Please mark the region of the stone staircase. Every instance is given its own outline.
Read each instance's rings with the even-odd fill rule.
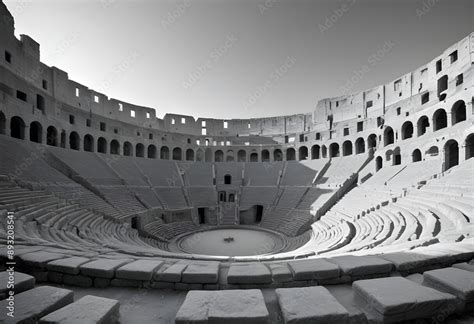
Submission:
[[[238,224],[237,219],[237,215],[238,209],[236,204],[234,203],[221,203],[220,206],[220,220],[219,225],[234,225]]]

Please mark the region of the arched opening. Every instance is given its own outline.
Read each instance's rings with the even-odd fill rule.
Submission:
[[[186,152],[186,161],[194,161],[194,150],[191,149],[187,149]]]
[[[426,155],[427,154],[431,156],[437,156],[439,154],[439,150],[437,146],[432,146],[426,151]]]
[[[235,202],[235,194],[231,193],[228,195],[228,202]]]
[[[320,146],[318,145],[313,145],[311,149],[311,159],[320,159]]]
[[[419,118],[417,122],[417,135],[418,137],[421,136],[426,133],[426,132],[429,127],[430,126],[428,117],[427,116],[423,116]]]
[[[213,156],[214,156],[213,152],[211,148],[207,148],[205,151],[205,162],[213,162]]]
[[[246,151],[244,150],[239,150],[237,154],[238,158],[238,162],[246,162]]]
[[[301,146],[299,149],[299,159],[300,161],[305,160],[308,158],[308,148],[305,146]]]
[[[258,162],[258,153],[254,152],[250,154],[250,162]]]
[[[465,158],[466,160],[472,158],[474,155],[474,134],[471,134],[467,136],[465,142]]]
[[[58,133],[57,129],[53,126],[49,126],[47,129],[47,135],[46,139],[47,145],[54,146],[58,146]]]
[[[401,134],[402,140],[410,138],[413,136],[413,126],[412,122],[408,121],[406,121],[402,126],[401,130]]]
[[[378,171],[382,168],[383,164],[383,160],[381,156],[378,156],[376,159],[376,171]]]
[[[393,158],[392,165],[400,165],[401,163],[401,156],[400,149],[401,148],[397,147],[393,150]]]
[[[97,152],[102,153],[107,153],[107,142],[105,138],[101,137],[98,139],[97,146]]]
[[[281,150],[279,149],[275,149],[273,153],[273,160],[276,161],[283,161],[283,155]]]
[[[138,143],[137,145],[136,143],[135,150],[135,156],[138,157],[142,158],[146,155],[144,155],[145,148],[143,144],[142,143]]]
[[[330,158],[337,157],[339,156],[340,152],[339,144],[337,143],[331,143],[329,147],[329,156]]]
[[[268,150],[262,150],[262,162],[269,162],[270,160],[270,154]]]
[[[343,156],[345,156],[352,155],[353,153],[352,142],[348,140],[344,142],[343,145],[342,150],[343,148]]]
[[[84,137],[84,151],[89,152],[94,152],[94,141],[93,137],[89,134],[86,134]]]
[[[215,162],[223,162],[224,160],[224,156],[223,151],[219,150],[217,150],[214,155],[214,158]]]
[[[421,151],[419,149],[415,149],[412,153],[412,162],[417,162],[421,161],[422,157],[421,155]]]
[[[365,143],[363,138],[361,137],[356,140],[355,145],[356,154],[360,154],[365,152]]]
[[[25,124],[22,118],[18,117],[19,116],[15,116],[11,119],[10,123],[10,127],[11,137],[24,140],[25,138]]]
[[[256,212],[255,219],[255,223],[261,223],[262,220],[264,207],[261,205],[256,205]]]
[[[322,158],[327,158],[327,147],[324,145],[323,145],[321,150]]]
[[[114,139],[110,143],[110,154],[119,155],[120,153],[120,145],[118,141]]]
[[[453,140],[448,140],[450,141],[447,141],[444,147],[445,159],[445,171],[459,164],[459,147],[457,141]]]
[[[224,184],[229,185],[232,183],[232,179],[231,175],[227,174],[224,177]]]
[[[234,160],[234,154],[233,150],[228,150],[226,154],[226,161],[229,162],[233,162]]]
[[[384,130],[384,146],[386,146],[394,143],[394,133],[393,129],[389,126]]]
[[[160,153],[160,159],[165,160],[169,160],[169,148],[167,146],[163,146],[162,148],[161,146]]]
[[[291,161],[295,160],[295,149],[293,148],[288,148],[286,151],[286,159],[287,161]]]
[[[152,144],[148,146],[147,151],[147,158],[154,159],[156,159],[157,155],[157,149],[155,145]]]
[[[198,207],[199,224],[204,224],[206,223],[205,219],[206,221],[206,208],[201,208],[203,207],[199,208]]]
[[[6,118],[3,112],[0,111],[0,134],[5,135],[6,133]]]
[[[30,130],[29,128],[30,136],[30,141],[37,143],[42,143],[42,135],[43,129],[40,123],[35,121],[30,124]]]
[[[369,150],[373,148],[375,149],[377,145],[377,138],[376,134],[370,134],[368,138],[367,137],[367,142],[368,148]]]
[[[200,162],[204,161],[204,152],[200,149],[198,149],[196,153],[196,161]]]
[[[466,121],[466,106],[464,101],[462,100],[458,100],[453,106],[451,111],[452,119],[452,125],[454,125],[462,121]]]
[[[219,194],[219,201],[221,202],[225,202],[226,200],[226,192],[224,191],[220,191]]]
[[[123,147],[123,155],[126,156],[133,156],[133,147],[131,143],[127,141],[128,142],[124,142]]]
[[[69,137],[69,141],[70,149],[75,150],[79,150],[80,148],[80,138],[77,132],[71,132],[70,136]]]
[[[433,123],[434,131],[436,131],[447,127],[447,115],[445,110],[443,109],[438,109],[433,115]]]

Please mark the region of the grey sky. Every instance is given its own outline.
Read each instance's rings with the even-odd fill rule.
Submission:
[[[358,83],[350,86],[353,93],[391,80],[429,61],[446,48],[469,34],[473,30],[472,1],[454,0],[361,0],[355,1],[251,0],[181,0],[177,1],[113,0],[3,0],[15,17],[17,34],[28,34],[41,44],[42,61],[67,71],[71,79],[119,100],[156,108],[159,117],[166,112],[213,118],[247,118],[308,112],[312,111],[319,99],[342,94],[352,74],[366,64],[369,57],[379,50],[387,43],[392,44],[377,64],[366,73]]]

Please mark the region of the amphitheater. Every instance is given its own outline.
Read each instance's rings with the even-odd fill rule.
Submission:
[[[313,112],[266,118],[221,120],[169,114],[157,119],[155,110],[112,99],[68,78],[68,73],[40,62],[39,44],[26,35],[14,36],[14,19],[2,1],[0,5],[0,178],[1,252],[0,323],[380,323],[405,322],[428,323],[472,323],[474,319],[474,138],[473,91],[474,34],[466,36],[423,66],[394,80],[359,93],[320,100]],[[6,312],[14,295],[14,318]],[[14,290],[7,285],[13,274],[14,269]]]

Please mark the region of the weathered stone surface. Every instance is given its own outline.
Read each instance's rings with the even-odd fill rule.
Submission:
[[[393,268],[393,264],[389,261],[379,258],[372,256],[356,256],[349,255],[345,256],[333,257],[327,260],[338,265],[344,275],[348,275],[357,277],[375,274],[386,273],[390,273]]]
[[[99,288],[105,288],[109,286],[111,281],[111,279],[103,278],[95,278],[94,281],[94,287]]]
[[[95,277],[106,278],[114,278],[115,270],[126,263],[130,262],[130,260],[124,259],[99,259],[94,261],[83,264],[80,267],[82,274],[89,276]]]
[[[260,290],[228,290],[226,291],[190,291],[187,295],[185,300],[178,312],[175,319],[175,324],[192,323],[224,323],[228,324],[239,323],[249,323],[254,324],[267,323],[269,314],[264,301],[263,296]]]
[[[70,290],[46,286],[41,286],[21,293],[15,296],[15,302],[14,323],[34,323],[42,317],[73,302],[73,292]],[[8,303],[8,300],[4,300],[0,302],[0,309],[3,309],[0,313],[0,323],[11,323],[12,318],[7,315],[6,307]]]
[[[95,323],[115,323],[119,317],[119,302],[116,300],[87,295],[77,301],[64,307],[41,318],[39,322],[41,324],[72,324]]]
[[[293,273],[294,280],[310,280],[327,279],[339,277],[340,273],[340,270],[338,266],[323,259],[310,259],[308,260],[302,260],[289,262],[288,264]]]
[[[125,279],[138,280],[151,280],[155,271],[163,264],[163,261],[143,260],[138,260],[127,264],[117,269],[115,274],[117,278]]]
[[[5,298],[7,293],[10,289],[6,286],[10,282],[14,282],[14,287],[13,291],[16,293],[20,293],[27,290],[34,288],[35,282],[35,277],[20,272],[4,271],[0,273],[0,298]]]
[[[448,315],[455,310],[454,304],[456,299],[453,295],[445,293],[426,287],[420,285],[402,277],[389,277],[387,278],[373,279],[357,281],[353,283],[353,288],[359,297],[364,300],[366,310],[379,319],[386,321],[399,321],[430,317],[434,316],[440,312]]]
[[[474,302],[474,272],[464,270],[455,268],[446,268],[424,272],[423,276],[425,285],[428,285],[434,288],[454,295],[468,303]]]
[[[276,293],[285,323],[312,323],[316,324],[321,323],[349,323],[349,313],[325,287],[305,287],[303,288],[290,288],[276,289]]]
[[[81,257],[72,257],[70,258],[60,259],[52,261],[47,264],[47,269],[53,271],[69,274],[74,275],[76,275],[80,273],[80,265],[81,265],[90,261],[90,259]]]
[[[161,269],[155,274],[155,278],[159,281],[172,282],[179,282],[181,281],[182,273],[186,268],[188,264],[183,262],[178,262],[162,270]]]
[[[271,271],[273,281],[280,283],[285,282],[289,282],[293,280],[293,275],[290,269],[286,263],[275,263],[271,264],[267,264]]]
[[[113,279],[110,281],[110,285],[116,287],[131,287],[138,288],[142,287],[142,281],[137,280],[123,279],[119,279],[115,278],[117,279]]]
[[[200,283],[205,284],[203,283],[210,284],[217,283],[218,279],[219,267],[219,262],[214,262],[208,261],[210,262],[195,262],[188,265],[182,274],[182,282],[189,283]]]
[[[231,264],[229,271],[227,275],[227,282],[230,284],[268,284],[272,282],[272,276],[270,271],[264,264],[255,262],[255,263],[240,264],[236,263]]]
[[[470,264],[466,262],[465,263],[461,263],[453,264],[452,267],[468,271],[474,272],[474,264]]]
[[[53,253],[41,251],[36,251],[38,252],[33,252],[24,254],[21,256],[22,264],[29,267],[34,267],[38,268],[45,269],[48,263],[54,260],[65,258],[63,254]]]
[[[64,284],[73,286],[84,287],[90,287],[94,284],[92,278],[86,276],[78,275],[70,275],[64,274],[63,279]]]
[[[428,269],[441,261],[439,257],[435,256],[425,255],[417,253],[403,252],[396,252],[380,255],[379,257],[391,262],[396,267],[397,271],[404,273],[417,271],[421,269]]]

